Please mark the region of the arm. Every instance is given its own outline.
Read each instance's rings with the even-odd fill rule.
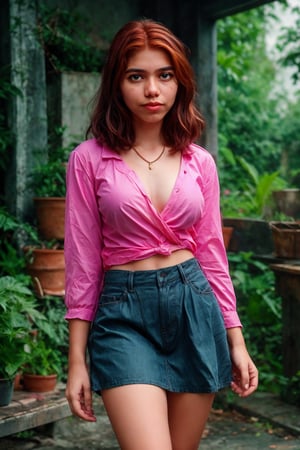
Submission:
[[[66,390],[66,395],[72,413],[85,420],[93,422],[97,421],[92,408],[92,398],[89,377],[86,362],[86,349],[89,330],[90,326],[90,322],[77,319],[73,319],[69,321],[69,353],[68,380]]]
[[[257,389],[258,383],[258,371],[255,365],[249,355],[246,346],[240,327],[227,329],[227,335],[231,357],[233,370],[233,381],[231,385],[232,391],[242,397],[246,397],[253,393]]]
[[[197,238],[197,252],[196,256],[207,278],[211,285],[219,304],[224,320],[232,362],[233,374],[232,390],[240,396],[245,397],[254,392],[258,384],[258,372],[248,353],[242,332],[241,325],[236,309],[236,299],[229,271],[227,256],[223,241],[222,228],[219,200],[220,193],[219,184],[216,167],[212,158],[209,158],[204,169],[202,190],[205,204],[203,214],[196,228]]]
[[[67,187],[65,233],[66,290],[65,302],[67,307],[66,317],[69,321],[69,357],[68,378],[66,394],[72,412],[84,420],[91,421],[96,420],[92,410],[92,396],[86,360],[86,350],[89,331],[98,303],[103,274],[101,255],[101,246],[102,242],[100,217],[96,198],[92,165],[88,153],[75,151],[70,156],[67,174]]]
[[[236,299],[232,281],[230,276],[227,255],[224,244],[222,230],[222,224],[220,210],[220,195],[219,182],[215,163],[211,156],[208,154],[199,167],[200,176],[198,180],[203,197],[204,203],[202,214],[198,222],[194,227],[195,231],[196,251],[195,255],[202,269],[210,284],[218,302],[224,321],[226,328],[241,327],[241,323],[238,316],[236,308]]]

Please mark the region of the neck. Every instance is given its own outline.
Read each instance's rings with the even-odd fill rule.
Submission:
[[[161,149],[164,141],[161,134],[161,128],[156,125],[154,126],[140,126],[135,130],[135,134],[136,138],[135,141],[134,146],[138,148],[142,148],[146,153],[148,152],[153,154],[153,150],[157,149]]]

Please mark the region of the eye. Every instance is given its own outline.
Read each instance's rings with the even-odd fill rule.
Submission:
[[[139,81],[143,78],[142,77],[140,74],[132,74],[128,77],[129,81],[130,81],[134,82]]]
[[[163,72],[160,74],[160,78],[165,81],[167,81],[173,78],[174,77],[174,73],[169,71],[167,72]]]

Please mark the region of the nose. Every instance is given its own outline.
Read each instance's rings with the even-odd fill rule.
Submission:
[[[159,87],[157,82],[154,78],[150,77],[145,85],[145,96],[148,97],[157,97],[159,94]]]

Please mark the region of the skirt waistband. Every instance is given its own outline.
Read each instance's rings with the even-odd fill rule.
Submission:
[[[156,283],[159,285],[167,283],[181,279],[181,281],[186,282],[189,274],[194,272],[200,268],[198,262],[194,257],[182,263],[172,266],[154,270],[131,271],[123,270],[110,270],[104,273],[104,284],[111,284],[126,285],[130,290],[134,286],[150,285]]]

